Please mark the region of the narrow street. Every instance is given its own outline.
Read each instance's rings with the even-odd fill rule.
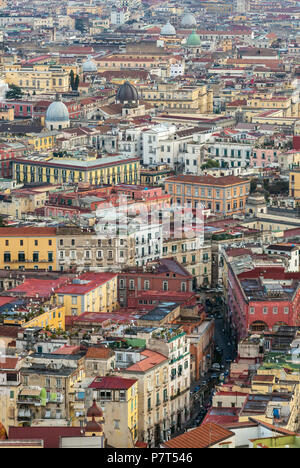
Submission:
[[[191,383],[191,401],[193,401],[191,408],[191,416],[189,420],[184,426],[180,432],[181,434],[185,430],[193,427],[197,427],[203,420],[211,404],[215,386],[223,381],[229,373],[230,363],[235,359],[237,352],[235,345],[235,341],[232,337],[231,332],[224,318],[224,305],[220,299],[218,305],[214,307],[207,307],[207,311],[210,316],[214,318],[215,322],[215,332],[214,337],[215,351],[213,356],[212,363],[221,365],[219,369],[210,369],[197,381]]]

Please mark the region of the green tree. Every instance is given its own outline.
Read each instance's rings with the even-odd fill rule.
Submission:
[[[23,94],[22,90],[19,86],[12,84],[10,84],[9,87],[9,89],[6,94],[6,99],[21,99]]]
[[[220,167],[219,163],[220,162],[216,161],[210,159],[206,161],[201,167],[202,171],[204,169],[215,168]]]
[[[75,78],[74,72],[75,71],[71,70],[69,75],[70,77],[70,85],[72,90],[74,90]]]
[[[72,88],[76,91],[78,90],[79,82],[79,75],[76,75],[74,84],[74,88]]]

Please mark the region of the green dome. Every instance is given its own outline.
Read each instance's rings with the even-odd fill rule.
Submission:
[[[188,36],[187,41],[187,46],[190,47],[195,46],[199,46],[201,45],[201,41],[199,35],[195,32],[197,31],[194,31]]]

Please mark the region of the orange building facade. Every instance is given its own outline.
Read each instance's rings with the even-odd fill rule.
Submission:
[[[250,191],[250,180],[234,176],[215,177],[208,175],[199,176],[189,175],[179,175],[168,178],[165,183],[165,190],[171,197],[171,204],[174,206],[186,206],[194,209],[204,207],[214,213],[229,216],[236,214],[243,214],[245,211],[246,200]]]

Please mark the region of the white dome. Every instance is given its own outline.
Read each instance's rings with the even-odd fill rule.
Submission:
[[[89,56],[87,60],[84,62],[83,63],[83,72],[97,72],[97,66],[95,62],[94,62],[90,56]]]
[[[197,25],[197,23],[194,15],[190,13],[186,13],[183,18],[181,22],[181,25],[184,27],[192,27]]]
[[[161,28],[161,34],[166,36],[169,35],[176,35],[176,31],[173,25],[169,22]]]
[[[67,108],[65,104],[59,100],[58,101],[58,96],[55,101],[49,105],[48,110],[47,108],[46,116],[45,120],[49,122],[68,122],[69,120],[69,113]]]

